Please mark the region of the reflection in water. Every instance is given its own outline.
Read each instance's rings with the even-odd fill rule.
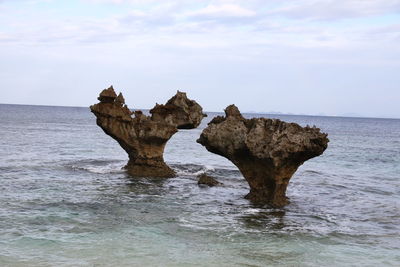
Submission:
[[[276,229],[277,230],[283,229],[285,226],[285,211],[283,210],[275,210],[265,211],[261,210],[251,214],[247,214],[239,217],[239,218],[244,224],[247,227],[255,229],[260,228],[268,228],[272,230]]]
[[[167,183],[167,179],[165,178],[136,178],[130,177],[126,174],[126,181],[125,185],[129,193],[133,193],[139,195],[145,194],[148,195],[159,195],[164,194],[166,193],[165,184]]]

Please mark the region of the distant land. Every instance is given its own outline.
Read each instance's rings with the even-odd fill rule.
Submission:
[[[259,112],[255,111],[246,111],[242,113],[245,114],[258,114],[273,115],[277,115],[304,116],[311,116],[332,117],[339,117],[360,118],[372,118],[393,119],[400,119],[400,118],[397,118],[389,116],[380,116],[376,117],[366,116],[361,114],[355,113],[332,114],[319,113],[315,114],[296,113],[286,112],[272,111],[268,111],[264,112],[264,111]]]

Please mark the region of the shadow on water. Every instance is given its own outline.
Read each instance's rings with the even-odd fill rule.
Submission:
[[[140,177],[134,177],[130,176],[126,173],[124,176],[126,190],[130,193],[138,195],[159,195],[167,193],[166,187],[165,186],[167,182],[168,184],[168,179],[162,178]]]
[[[258,211],[255,213],[243,215],[238,218],[243,223],[245,227],[253,229],[263,229],[267,228],[271,230],[279,230],[285,228],[285,216],[286,212],[283,210],[271,210],[265,209],[267,210]]]

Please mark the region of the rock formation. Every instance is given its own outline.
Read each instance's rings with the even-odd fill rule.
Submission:
[[[197,176],[198,180],[198,184],[201,185],[206,185],[211,187],[223,184],[219,182],[214,178],[204,173]]]
[[[281,207],[287,204],[286,189],[290,179],[297,169],[307,160],[322,154],[327,147],[328,141],[327,134],[321,133],[319,128],[311,127],[302,127],[295,123],[288,123],[275,119],[259,118],[245,119],[236,106],[230,105],[225,110],[226,116],[216,116],[203,131],[197,142],[205,146],[207,150],[227,158],[237,166],[250,186],[250,193],[245,197],[256,202],[268,203],[276,207]]]
[[[193,100],[189,100],[184,92],[177,91],[176,95],[169,100],[165,105],[161,105],[157,104],[154,108],[149,111],[154,119],[167,121],[171,124],[176,124],[178,129],[190,129],[197,128],[200,124],[203,118],[208,116],[202,112],[202,108],[197,102]]]
[[[195,102],[187,98],[185,93],[177,93],[169,102],[173,99],[179,97],[180,101],[176,106],[175,110],[168,110],[168,114],[163,114],[160,110],[157,114],[150,117],[145,115],[140,111],[131,112],[125,103],[124,98],[121,93],[117,96],[112,86],[103,90],[98,98],[100,103],[90,106],[91,111],[95,114],[97,125],[101,127],[105,133],[115,139],[128,154],[129,160],[126,167],[129,174],[133,176],[146,177],[171,177],[175,176],[175,172],[164,162],[163,155],[164,149],[167,142],[177,131],[176,117],[182,118],[178,121],[185,125],[193,124],[192,117],[197,117],[190,114],[184,114],[185,111],[191,112],[191,109],[186,109],[186,103],[190,103]],[[183,120],[186,115],[187,121]]]

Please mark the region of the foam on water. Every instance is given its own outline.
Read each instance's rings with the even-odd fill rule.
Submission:
[[[123,173],[125,172],[124,167],[127,163],[122,161],[116,160],[117,161],[97,160],[85,160],[83,161],[73,162],[69,164],[66,165],[67,169],[69,167],[73,170],[80,170],[87,171],[93,173],[103,174],[112,173]]]
[[[127,156],[117,143],[101,131],[95,124],[95,119],[86,108],[39,107],[0,105],[0,266],[270,266],[396,266],[400,261],[399,249],[400,209],[398,202],[400,163],[400,122],[396,120],[289,116],[278,116],[283,120],[319,126],[328,133],[331,141],[324,155],[306,162],[293,177],[287,192],[291,203],[282,209],[253,205],[242,197],[248,193],[248,185],[235,166],[225,159],[210,153],[195,142],[207,121],[198,129],[180,131],[167,143],[165,159],[179,175],[170,179],[139,178],[132,179],[122,169],[127,161]],[[210,188],[197,186],[197,175],[205,172],[214,177],[224,185]]]
[[[186,164],[182,165],[172,164],[172,167],[176,170],[177,174],[177,175],[188,176],[197,176],[204,173],[207,173],[214,172],[216,168],[210,165],[202,165]]]

